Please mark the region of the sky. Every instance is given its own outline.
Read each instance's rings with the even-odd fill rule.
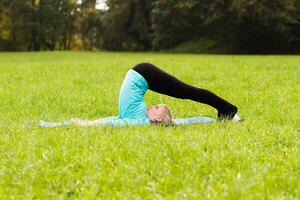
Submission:
[[[108,8],[106,4],[106,0],[96,0],[96,9],[101,10],[107,10]],[[82,3],[82,0],[77,0],[77,3],[80,4]]]
[[[108,8],[106,2],[106,0],[97,0],[96,3],[96,9],[103,10],[107,10]]]

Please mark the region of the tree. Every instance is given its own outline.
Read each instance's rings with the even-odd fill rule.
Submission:
[[[86,0],[82,2],[77,20],[78,27],[81,37],[82,44],[84,49],[87,50],[100,49],[102,44],[101,41],[102,22],[101,17],[103,13],[95,8],[96,2],[95,0]]]
[[[238,50],[252,53],[257,52],[269,52],[288,51],[290,45],[299,39],[299,35],[292,33],[292,27],[300,23],[297,19],[297,13],[298,11],[296,5],[298,1],[296,0],[283,0],[269,1],[263,0],[265,1],[255,1],[254,5],[249,4],[249,2],[244,1],[240,5],[244,7],[243,12],[239,12],[241,20],[239,32],[240,36],[240,42],[241,46]],[[245,28],[247,28],[247,33],[245,32]],[[244,46],[247,48],[246,50]]]
[[[59,49],[63,50],[66,49],[70,49],[71,45],[72,36],[76,30],[74,25],[76,13],[76,7],[75,3],[71,1],[57,0],[40,0],[38,6],[39,26],[40,42],[43,48],[43,49],[47,49],[52,50]]]
[[[27,27],[24,25],[27,23],[28,15],[28,9],[29,9],[27,1],[23,1],[13,0],[7,1],[9,0],[3,0],[1,3],[1,11],[2,9],[0,21],[1,20],[0,24],[2,30],[3,30],[1,34],[2,36],[2,44],[5,49],[11,51],[15,51],[19,49],[23,49],[26,45],[24,41],[28,40]]]
[[[203,37],[221,41],[231,47],[233,51],[238,53],[271,52],[289,51],[291,46],[299,41],[299,7],[299,0],[276,0],[272,1],[266,0],[232,0],[226,1],[212,0],[157,0],[152,11],[152,25],[154,33],[153,44],[156,49],[172,48],[180,43]]]
[[[153,31],[153,37],[152,44],[155,49],[166,49],[171,48],[185,41],[191,40],[199,34],[201,28],[203,23],[201,19],[198,15],[199,9],[197,12],[197,1],[193,0],[186,0],[182,1],[174,0],[157,0],[154,4],[151,14],[152,27]]]
[[[0,0],[0,50],[8,50],[12,51],[27,50],[31,51],[81,49],[89,50],[98,49],[139,51],[171,49],[182,43],[198,40],[211,40],[230,48],[235,53],[263,53],[300,52],[300,0],[230,0],[226,1],[216,0],[107,0],[108,10],[95,10],[96,0],[82,0],[82,4],[78,5],[75,0]]]
[[[10,30],[1,34],[2,36],[0,41],[2,41],[0,45],[6,50],[10,50],[14,51],[21,50],[32,50],[36,51],[41,50],[52,50],[59,49],[63,50],[71,48],[72,37],[75,32],[75,27],[74,23],[75,19],[76,5],[75,1],[55,0],[25,0],[21,1],[17,0],[1,0],[1,9],[2,9],[0,21],[0,27],[2,26],[4,30]]]
[[[110,50],[145,50],[150,49],[151,45],[151,24],[150,17],[151,5],[154,0],[108,0],[107,2],[109,9],[104,14],[102,18],[103,26],[103,30],[102,34],[103,38],[103,47]]]

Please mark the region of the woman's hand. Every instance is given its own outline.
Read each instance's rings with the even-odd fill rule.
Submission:
[[[69,119],[71,120],[69,121],[71,125],[81,126],[85,127],[92,126],[97,126],[101,124],[101,119],[97,120],[87,121],[89,120],[82,120],[78,118],[71,118],[73,119]]]
[[[73,119],[69,119],[71,120],[69,121],[71,125],[75,125],[79,126],[80,124],[80,119],[78,118],[71,118]]]

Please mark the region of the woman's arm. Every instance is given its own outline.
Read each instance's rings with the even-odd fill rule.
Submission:
[[[77,118],[73,118],[69,121],[71,126],[72,125],[73,125],[85,127],[99,126],[104,127],[110,127],[108,126],[115,127],[123,127],[127,124],[132,125],[136,124],[136,120],[132,119],[121,119],[117,117],[106,117],[108,118],[104,118],[96,120],[82,120]]]
[[[96,126],[100,125],[102,120],[101,119],[95,120],[90,120],[92,121],[86,120],[82,120],[78,118],[71,118],[73,119],[69,119],[71,120],[69,121],[71,125],[81,126],[85,127],[90,126]]]

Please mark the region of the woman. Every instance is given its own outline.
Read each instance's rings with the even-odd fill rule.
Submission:
[[[83,126],[102,125],[122,126],[126,124],[131,125],[160,124],[169,125],[173,124],[171,111],[166,105],[162,104],[154,106],[146,107],[144,96],[147,90],[149,89],[153,91],[173,97],[183,99],[188,99],[214,107],[218,112],[218,119],[223,120],[227,119],[231,120],[237,112],[237,107],[207,90],[195,87],[187,84],[181,81],[169,74],[163,71],[157,67],[149,63],[142,63],[138,64],[128,71],[121,87],[119,98],[119,114],[118,118],[107,118],[88,122]],[[82,125],[79,119],[70,119],[71,123]]]

